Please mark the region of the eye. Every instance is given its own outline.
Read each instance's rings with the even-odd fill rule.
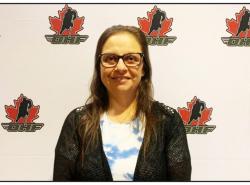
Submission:
[[[116,62],[117,58],[117,56],[113,54],[107,54],[103,55],[103,57],[103,59],[102,57],[103,61],[108,62]]]
[[[124,61],[125,60],[129,62],[133,62],[138,60],[137,59],[136,56],[135,56],[131,54],[127,55],[125,55],[124,57]]]
[[[124,60],[129,63],[136,63],[140,61],[140,55],[138,54],[128,54],[124,56]]]
[[[113,55],[111,55],[106,58],[111,61],[115,60],[116,57]]]

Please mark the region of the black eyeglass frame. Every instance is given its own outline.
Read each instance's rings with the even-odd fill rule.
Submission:
[[[101,65],[106,68],[112,68],[116,67],[120,59],[121,58],[124,64],[128,67],[136,67],[140,65],[143,59],[144,55],[144,53],[139,53],[140,52],[136,53],[127,53],[123,55],[117,55],[113,53],[103,53],[98,56],[100,61]],[[139,63],[137,65],[133,66],[129,66],[125,63],[123,58],[127,55],[128,55],[131,54],[139,54],[141,58],[139,59],[141,59]],[[118,57],[118,60],[114,66],[108,67],[104,65],[103,64],[102,60],[101,59],[102,56],[107,54],[111,54],[114,55]]]

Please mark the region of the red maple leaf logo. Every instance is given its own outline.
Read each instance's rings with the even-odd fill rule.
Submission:
[[[26,123],[33,123],[33,121],[39,117],[38,115],[40,106],[33,106],[32,100],[28,99],[22,93],[18,98],[17,100],[14,100],[14,104],[15,106],[10,105],[10,106],[5,105],[5,110],[7,114],[6,117],[11,120],[12,123],[17,123],[21,124]],[[22,107],[21,109],[20,111],[20,106]],[[22,109],[25,108],[27,109]]]
[[[211,120],[210,116],[211,116],[213,108],[206,108],[205,103],[201,101],[195,96],[191,101],[187,103],[187,108],[178,108],[178,111],[183,121],[184,125],[198,126],[202,126],[206,124],[205,123]],[[197,107],[199,111],[195,113],[195,110],[197,110]],[[202,105],[204,107],[201,109]],[[193,107],[195,106],[196,108]]]
[[[59,9],[58,13],[59,17],[49,17],[49,21],[51,25],[50,29],[56,32],[57,35],[77,35],[78,32],[82,30],[83,30],[83,28],[82,26],[84,22],[84,17],[78,17],[76,10],[74,10],[71,8],[66,4],[64,8],[60,11]],[[65,18],[65,14],[69,15],[67,17],[67,18],[71,18],[70,22],[66,23],[64,19]],[[69,25],[69,24],[73,24],[70,26],[63,27],[64,22]],[[74,16],[72,18],[73,13],[74,14],[76,15],[75,19]]]
[[[249,29],[245,31],[241,31],[238,36],[237,36],[238,30],[240,26],[240,24],[242,17],[246,12],[247,11],[248,11],[244,6],[241,11],[239,13],[235,13],[236,19],[236,20],[232,18],[233,19],[226,19],[226,23],[228,28],[226,31],[230,33],[231,35],[232,33],[232,37],[237,37],[243,38],[246,37],[250,37],[250,31]]]
[[[156,36],[166,36],[165,34],[171,31],[173,29],[169,28],[172,26],[173,18],[167,19],[169,18],[165,18],[161,23],[161,28],[158,30],[156,30],[152,31],[149,35],[151,25],[152,25],[153,16],[157,13],[157,9],[159,12],[163,12],[165,15],[165,12],[161,11],[157,6],[153,6],[155,7],[149,12],[147,12],[147,14],[148,18],[137,18],[138,22],[139,25],[142,32],[144,32],[145,35]]]

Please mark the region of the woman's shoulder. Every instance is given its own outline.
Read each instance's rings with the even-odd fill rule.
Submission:
[[[83,120],[84,115],[86,115],[86,113],[89,107],[89,104],[81,106],[80,106],[76,108],[75,108],[69,112],[65,119],[65,122],[72,124],[72,126],[75,125],[73,126],[77,126],[79,123],[82,118]]]
[[[77,107],[70,111],[68,115],[66,116],[69,117],[81,116],[85,114],[90,105],[91,104],[86,104],[88,105],[85,105]]]
[[[161,120],[160,123],[164,123],[170,130],[173,130],[179,127],[184,127],[180,114],[177,111],[177,110],[165,104],[158,101],[154,101],[153,104],[153,110],[152,110],[157,116]]]
[[[153,101],[152,107],[152,111],[156,113],[160,114],[164,116],[171,117],[175,117],[178,112],[173,108],[169,106],[164,104],[164,103],[157,101]]]

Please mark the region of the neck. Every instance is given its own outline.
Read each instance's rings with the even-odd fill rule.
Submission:
[[[130,95],[130,96],[127,94],[123,96],[118,96],[116,95],[115,97],[111,95],[109,97],[109,101],[108,116],[112,121],[121,122],[126,122],[130,121],[135,118],[134,117],[136,112],[137,101],[136,100],[136,95]]]

